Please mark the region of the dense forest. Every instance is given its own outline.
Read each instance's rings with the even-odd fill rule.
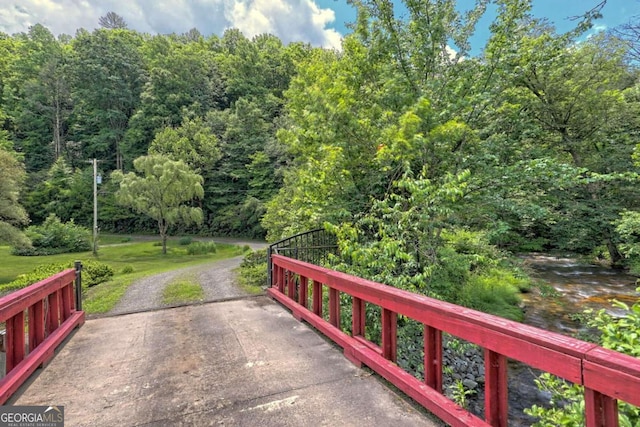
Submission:
[[[418,276],[447,256],[443,251],[455,241],[477,241],[504,250],[562,250],[602,257],[618,266],[638,256],[640,225],[637,142],[639,129],[638,21],[609,32],[590,32],[601,7],[574,18],[575,29],[559,35],[549,23],[531,16],[529,0],[479,0],[474,8],[460,13],[453,0],[406,0],[400,12],[391,1],[353,1],[359,14],[340,51],[315,48],[303,43],[283,44],[276,36],[264,34],[249,40],[236,30],[205,37],[196,28],[184,34],[152,35],[130,30],[122,18],[112,12],[99,21],[103,28],[56,37],[43,25],[34,25],[25,33],[0,35],[0,159],[4,175],[3,228],[41,223],[51,214],[89,227],[92,222],[92,159],[96,157],[103,180],[99,188],[99,226],[102,231],[134,232],[157,229],[152,220],[116,203],[117,182],[111,179],[113,171],[132,172],[135,158],[162,154],[183,162],[202,177],[203,195],[189,202],[203,210],[203,222],[178,231],[214,235],[241,235],[273,239],[318,226],[332,227],[349,254],[348,242],[358,243],[350,263],[365,263],[385,252],[390,260],[405,259]],[[495,15],[486,44],[475,56],[469,39],[488,7]]]

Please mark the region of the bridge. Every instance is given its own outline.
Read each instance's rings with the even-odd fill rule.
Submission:
[[[6,322],[6,375],[0,382],[0,401],[17,405],[65,405],[68,425],[355,425],[364,423],[410,425],[508,426],[508,359],[512,359],[584,386],[586,426],[618,426],[617,402],[621,400],[640,407],[640,360],[588,343],[317,266],[331,245],[321,233],[304,234],[273,244],[269,250],[269,286],[266,295],[85,321],[81,307],[79,271],[69,270],[0,299],[0,321]],[[460,338],[485,349],[484,419],[480,419],[443,395],[443,333]],[[415,350],[424,356],[424,379],[419,379],[398,366],[398,320],[418,322],[422,329],[422,347]],[[380,341],[368,340],[366,307],[377,307],[381,322]],[[396,392],[378,380],[378,376],[397,387]]]

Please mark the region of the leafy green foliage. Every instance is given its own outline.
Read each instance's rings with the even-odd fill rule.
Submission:
[[[262,290],[263,286],[267,286],[267,256],[266,249],[247,253],[244,258],[240,266],[238,278],[241,285],[245,288]]]
[[[31,226],[27,228],[26,235],[31,239],[31,246],[22,247],[18,246],[13,247],[13,255],[31,256],[48,255],[64,253],[83,252],[91,249],[89,229],[76,225],[73,220],[65,223],[61,222],[59,218],[52,213],[41,226]]]
[[[616,230],[621,242],[620,245],[620,250],[624,255],[634,275],[640,273],[640,212],[636,211],[624,211],[620,213],[620,218],[615,222]]]
[[[56,263],[39,265],[32,272],[20,275],[13,281],[0,286],[0,293],[4,294],[8,292],[24,288],[47,278],[53,275],[70,268],[74,268],[74,262],[69,262],[65,263]],[[114,271],[109,265],[98,261],[87,261],[83,263],[82,278],[82,285],[84,289],[109,281],[113,277]]]
[[[200,255],[214,253],[217,251],[217,245],[213,242],[191,242],[186,248],[187,254],[192,255]]]
[[[8,149],[10,145],[6,139],[6,132],[0,130],[0,241],[11,243],[25,247],[29,247],[30,243],[27,237],[20,231],[19,227],[28,223],[28,217],[26,212],[19,202],[19,196],[25,175],[23,166],[16,156],[3,148],[4,144]]]
[[[193,242],[193,238],[189,236],[184,236],[179,239],[178,244],[182,246],[186,246],[191,244]]]
[[[112,173],[112,178],[121,184],[116,195],[118,202],[126,206],[130,206],[139,212],[149,216],[156,221],[162,241],[163,253],[166,253],[167,230],[170,226],[180,222],[185,224],[202,222],[202,209],[187,205],[194,197],[203,197],[202,177],[189,168],[184,162],[171,160],[167,157],[159,155],[151,155],[136,159],[133,164],[142,177],[131,172],[125,175],[118,171]]]
[[[105,263],[93,260],[87,260],[82,263],[83,272],[82,281],[83,287],[91,287],[111,280],[114,274],[114,271],[112,267]]]

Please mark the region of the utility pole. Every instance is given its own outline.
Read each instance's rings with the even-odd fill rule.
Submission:
[[[93,254],[95,258],[97,255],[97,240],[98,236],[97,215],[97,182],[98,178],[97,173],[97,160],[95,157],[92,162],[93,164],[93,206],[94,210],[93,215]]]

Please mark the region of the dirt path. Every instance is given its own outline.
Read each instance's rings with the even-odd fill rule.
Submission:
[[[240,256],[204,264],[170,271],[142,278],[132,284],[120,301],[108,314],[122,314],[150,310],[163,307],[162,298],[162,292],[167,285],[182,278],[198,282],[203,288],[205,296],[205,301],[211,301],[248,295],[235,284],[236,271],[244,256]],[[264,248],[268,245],[262,242],[248,241],[233,239],[216,239],[216,241],[240,245],[248,245],[255,250]]]

